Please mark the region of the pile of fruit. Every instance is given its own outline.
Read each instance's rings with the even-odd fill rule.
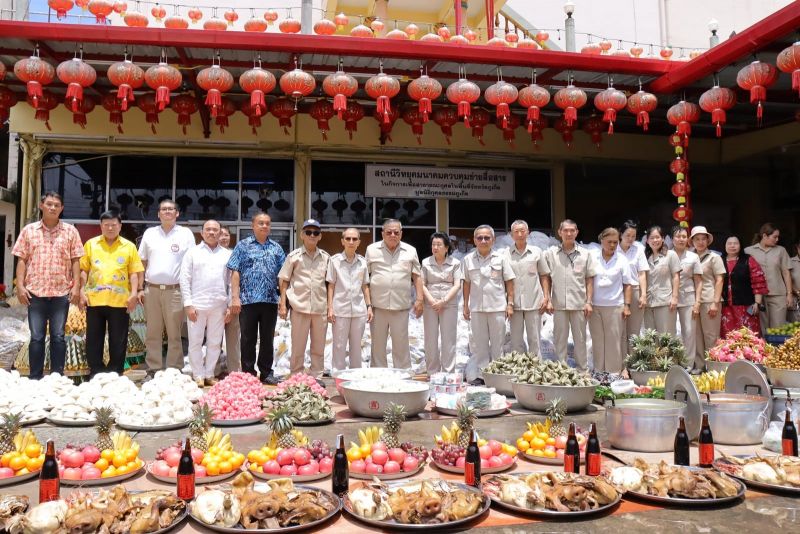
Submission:
[[[19,414],[11,414],[5,413],[0,424],[0,479],[22,476],[40,469],[44,461],[44,452],[34,433],[30,430],[20,432],[20,424],[21,418]]]
[[[494,374],[509,375],[519,376],[525,373],[531,368],[540,363],[538,356],[533,353],[521,352],[513,351],[502,356],[492,361],[483,371]]]
[[[546,408],[546,421],[533,423],[527,421],[527,429],[516,441],[517,448],[527,456],[549,458],[563,458],[567,439],[567,432],[562,422],[567,411],[566,404],[562,399],[558,398],[549,402]],[[585,446],[586,437],[582,435],[575,436],[581,445]]]
[[[237,420],[260,419],[264,417],[265,413],[261,405],[266,392],[257,377],[245,372],[232,372],[224,379],[216,384],[200,398],[200,403],[208,405],[214,412],[216,420]]]
[[[716,370],[703,373],[700,375],[694,375],[691,377],[697,388],[700,393],[705,393],[716,392],[725,390],[725,381],[726,371],[720,372]]]
[[[298,422],[307,422],[328,420],[333,418],[333,411],[329,402],[327,391],[318,385],[313,377],[303,374],[292,375],[292,376],[281,383],[273,390],[265,393],[264,408],[270,411],[280,407],[287,409],[291,417]]]
[[[457,420],[452,422],[450,428],[443,426],[441,435],[435,435],[436,446],[432,449],[431,455],[435,463],[460,468],[464,468],[466,449],[469,444],[469,439],[474,427],[477,412],[472,407],[461,405],[457,408]],[[479,437],[477,442],[480,451],[482,468],[495,468],[512,465],[519,450],[515,447],[495,440],[486,440]]]
[[[800,332],[800,321],[795,321],[784,324],[778,327],[767,328],[767,335],[792,336],[798,332]]]
[[[279,409],[270,413],[267,418],[268,427],[271,432],[269,441],[259,449],[249,451],[247,457],[249,464],[248,469],[255,473],[279,476],[310,476],[330,473],[332,469],[332,453],[329,445],[321,440],[315,440],[309,443],[308,438],[300,431],[294,428],[293,420],[286,409]]]
[[[578,387],[595,385],[591,375],[569,366],[566,362],[549,360],[547,361],[539,361],[526,369],[518,375],[518,382],[533,384],[561,386],[569,386]]]
[[[665,332],[659,332],[653,329],[646,329],[639,335],[631,336],[631,351],[625,359],[626,367],[630,370],[640,372],[654,371],[667,372],[674,365],[685,366],[688,361],[683,344],[681,339],[675,335]]]
[[[715,345],[707,352],[707,360],[723,362],[733,362],[739,360],[746,360],[757,364],[764,363],[767,358],[772,354],[774,348],[746,327],[728,332],[725,338],[719,339]]]
[[[763,362],[767,367],[780,369],[795,370],[800,370],[800,332],[796,333],[779,347],[772,352],[772,354]]]

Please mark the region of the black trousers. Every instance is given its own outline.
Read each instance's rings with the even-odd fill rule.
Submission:
[[[88,306],[86,313],[86,341],[87,359],[90,369],[90,376],[103,372],[112,372],[123,373],[126,355],[129,323],[129,316],[126,308],[122,308],[106,306]],[[103,362],[104,341],[108,333],[110,359],[107,366]]]
[[[256,363],[261,379],[273,374],[272,368],[274,356],[273,345],[274,332],[277,320],[277,304],[263,303],[242,305],[239,319],[241,335],[240,339],[241,349],[241,370],[256,376]],[[260,331],[260,340],[257,361],[256,358],[256,343]]]

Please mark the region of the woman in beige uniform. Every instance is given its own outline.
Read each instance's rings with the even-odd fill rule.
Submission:
[[[638,226],[636,222],[628,219],[619,230],[620,235],[619,244],[617,250],[629,261],[632,279],[630,315],[623,325],[620,339],[622,354],[630,353],[631,348],[630,337],[639,334],[642,326],[647,295],[647,272],[649,268],[644,252],[644,247],[637,240],[637,232]]]
[[[760,228],[753,240],[753,245],[745,249],[745,253],[753,257],[760,265],[765,275],[769,293],[765,296],[766,311],[762,312],[760,317],[762,333],[768,328],[777,327],[787,322],[787,310],[794,307],[794,298],[792,290],[792,278],[790,272],[789,256],[786,250],[778,244],[780,236],[780,231],[773,223],[765,223]]]
[[[795,256],[790,258],[790,271],[792,279],[792,287],[795,299],[794,305],[794,309],[790,309],[789,316],[789,321],[800,321],[800,309],[798,309],[798,304],[800,304],[800,238],[796,238],[794,245]]]
[[[699,314],[697,321],[697,340],[695,356],[695,371],[701,371],[705,364],[705,353],[712,348],[719,338],[721,329],[721,296],[726,270],[721,256],[712,252],[708,248],[713,241],[713,235],[708,232],[704,226],[695,226],[691,232],[691,240],[699,259],[702,270],[702,279]]]
[[[688,250],[689,234],[687,229],[676,225],[672,231],[672,238],[674,251],[679,259],[682,269],[680,273],[678,297],[677,313],[681,328],[681,335],[687,356],[694,359],[696,351],[696,320],[699,315],[700,297],[702,285],[702,269],[697,254],[692,251]]]
[[[648,277],[647,290],[647,305],[645,311],[644,321],[645,327],[661,332],[675,334],[681,266],[681,262],[676,253],[666,248],[662,229],[658,226],[652,226],[647,233],[646,257],[650,268]]]
[[[421,265],[424,301],[423,316],[426,368],[429,376],[437,372],[451,373],[455,371],[457,328],[458,317],[457,296],[462,287],[463,275],[461,262],[451,256],[450,240],[446,234],[436,231],[430,238],[432,255],[424,259]]]

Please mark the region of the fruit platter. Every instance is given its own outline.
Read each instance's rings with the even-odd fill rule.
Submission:
[[[137,388],[128,395],[121,395],[116,401],[116,422],[118,427],[126,430],[151,432],[185,427],[192,416],[192,404],[202,396],[202,392],[190,376],[182,374],[179,370],[170,368],[157,372],[152,380],[142,384],[141,389]]]
[[[559,518],[580,517],[604,512],[617,505],[621,499],[621,493],[603,477],[594,477],[564,472],[536,472],[492,475],[484,481],[483,490],[493,502],[504,508],[528,515]]]
[[[713,465],[716,469],[742,481],[747,485],[756,488],[785,493],[800,494],[800,458],[793,456],[728,455],[723,453],[722,457],[715,459]]]
[[[555,399],[547,405],[546,412],[547,416],[545,420],[533,423],[527,422],[527,429],[516,441],[516,446],[524,458],[536,463],[551,465],[562,465],[567,441],[567,431],[563,424],[563,420],[566,413],[566,404],[560,399]],[[587,438],[583,433],[577,432],[576,435],[580,448],[581,463],[585,463],[584,454]]]
[[[766,366],[766,373],[771,383],[775,386],[790,388],[800,387],[800,331],[787,340],[770,354],[764,362]]]
[[[334,414],[329,401],[327,390],[319,385],[312,376],[304,374],[295,374],[283,381],[274,389],[266,392],[264,400],[264,407],[268,412],[280,407],[287,409],[295,425],[314,425],[328,423],[334,421]]]
[[[0,487],[15,484],[36,477],[44,461],[44,450],[32,430],[20,431],[20,416],[16,414],[3,414],[0,424]]]
[[[466,449],[469,444],[469,437],[473,430],[476,418],[475,409],[468,406],[460,405],[456,421],[452,422],[450,427],[442,426],[442,434],[434,437],[436,445],[431,451],[431,456],[436,467],[444,471],[463,474],[465,462]],[[515,465],[518,452],[516,447],[494,440],[486,440],[479,437],[478,442],[481,460],[481,474],[487,474],[501,472],[510,469]]]
[[[343,502],[343,508],[348,514],[369,525],[382,529],[451,529],[469,522],[484,514],[490,508],[490,501],[479,489],[460,483],[438,479],[419,481],[401,481],[385,483],[361,482],[349,491]]]
[[[214,417],[211,423],[215,426],[242,426],[261,422],[265,415],[261,404],[266,392],[257,377],[243,372],[233,372],[212,387],[200,398],[199,403],[208,405],[213,411]]]
[[[790,322],[777,327],[767,328],[765,338],[768,343],[775,345],[780,345],[800,331],[800,321],[796,321]]]
[[[331,492],[313,487],[296,484],[289,478],[280,478],[257,484],[250,472],[243,471],[227,485],[216,487],[206,487],[200,490],[189,507],[190,517],[199,524],[218,532],[240,532],[245,531],[257,534],[277,532],[290,532],[296,530],[313,528],[327,521],[341,509],[341,500]]]
[[[60,500],[50,501],[31,507],[26,496],[3,495],[3,515],[0,519],[0,530],[14,532],[37,533],[88,532],[121,532],[143,534],[161,534],[173,529],[187,516],[186,503],[170,491],[161,490],[139,491],[127,491],[121,484],[110,489],[92,493],[77,490]]]
[[[743,497],[745,492],[745,484],[715,469],[669,465],[663,460],[657,464],[650,464],[641,458],[636,458],[633,465],[611,468],[608,478],[609,482],[626,495],[632,496],[642,500],[657,502],[661,504],[691,506],[703,506],[727,503]]]
[[[359,443],[350,442],[350,446],[346,452],[349,462],[349,472],[351,478],[370,480],[374,477],[380,480],[393,480],[410,477],[417,473],[424,467],[429,455],[427,449],[423,446],[400,441],[399,434],[402,424],[405,420],[405,411],[403,406],[391,403],[384,413],[384,423],[382,427],[372,426],[358,431]]]

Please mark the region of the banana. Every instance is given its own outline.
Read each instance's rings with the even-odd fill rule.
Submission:
[[[352,441],[350,443],[350,448],[360,448],[359,445]]]
[[[366,434],[363,429],[359,429],[358,432],[359,441],[361,446],[368,445],[370,445],[368,438]]]

